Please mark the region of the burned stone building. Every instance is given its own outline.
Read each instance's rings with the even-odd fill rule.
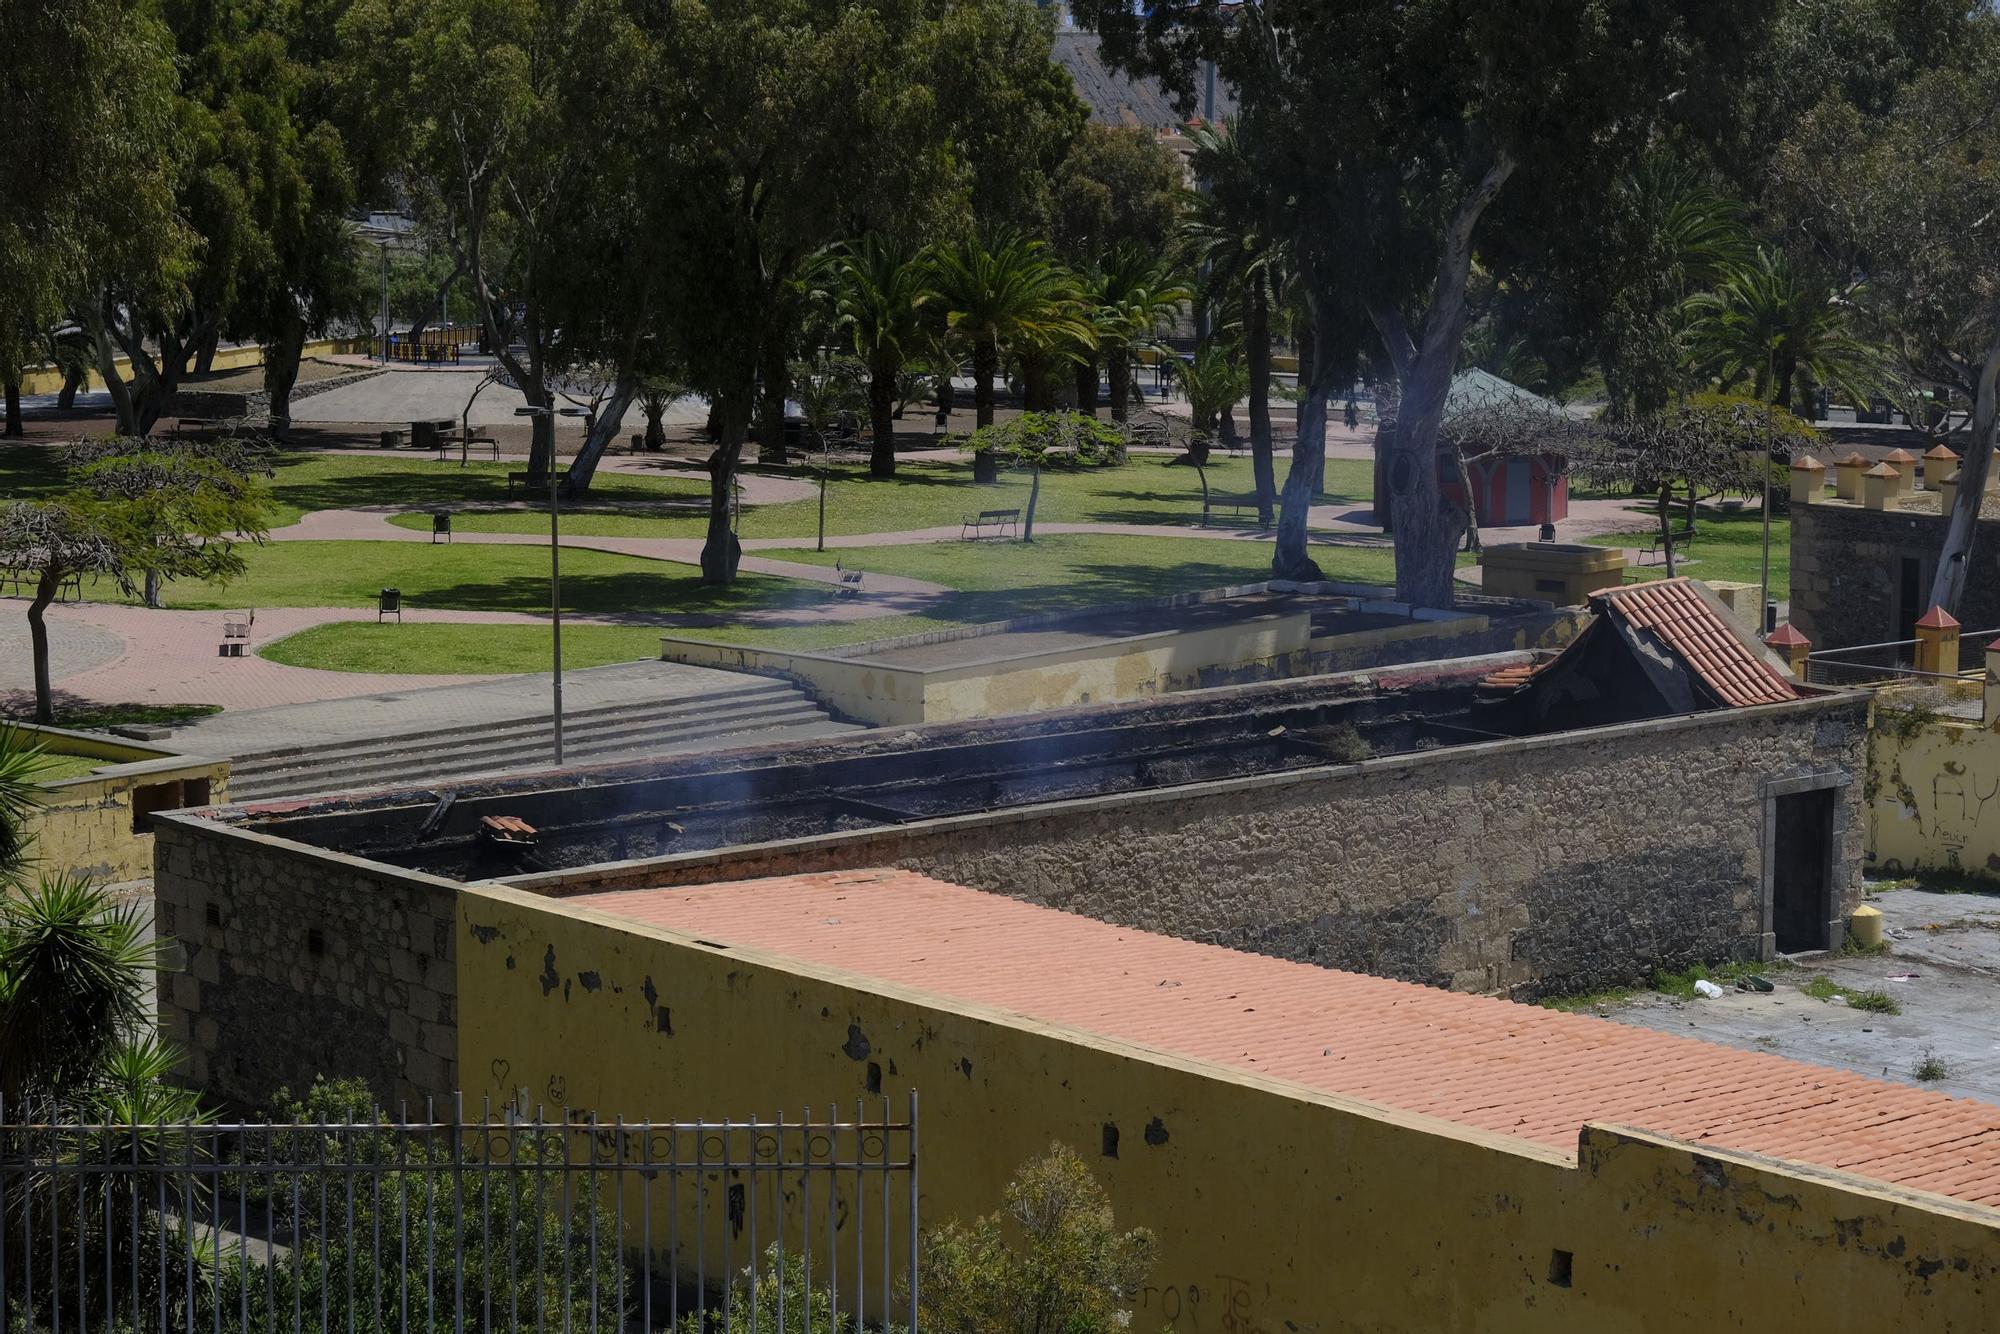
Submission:
[[[188,969],[163,981],[168,1031],[189,1048],[193,1078],[220,1095],[251,1101],[326,1069],[365,1074],[386,1093],[442,1091],[455,1083],[453,939],[459,885],[490,882],[553,896],[889,865],[1118,923],[1276,956],[1462,990],[1530,996],[1642,979],[1655,968],[1835,945],[1858,888],[1866,699],[1798,686],[1695,584],[1681,579],[1603,595],[1592,627],[1554,658],[1522,654],[1237,687],[1018,718],[867,732],[787,751],[755,750],[177,814],[158,820],[156,886],[162,928],[182,943]]]

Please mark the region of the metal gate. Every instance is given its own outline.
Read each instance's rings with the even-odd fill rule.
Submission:
[[[916,1097],[901,1120],[857,1104],[854,1117],[656,1123],[512,1116],[401,1115],[312,1124],[101,1124],[0,1115],[0,1334],[127,1329],[163,1334],[508,1330],[728,1334],[857,1334],[861,1326],[916,1329],[918,1225]]]

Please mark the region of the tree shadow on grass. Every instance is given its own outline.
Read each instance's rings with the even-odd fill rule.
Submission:
[[[8,443],[0,446],[0,500],[22,500],[42,498],[60,491],[67,483],[55,449],[47,446]]]
[[[695,614],[709,615],[824,604],[832,591],[810,584],[748,574],[727,585],[704,584],[690,566],[686,574],[640,572],[564,575],[560,581],[564,614],[586,616],[615,623],[654,624],[662,617]],[[526,575],[501,579],[404,590],[404,605],[416,609],[517,612],[540,615],[549,613],[549,581],[545,575]]]

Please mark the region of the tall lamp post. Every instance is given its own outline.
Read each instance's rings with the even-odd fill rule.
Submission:
[[[554,765],[559,768],[564,765],[564,738],[563,727],[561,627],[559,567],[559,520],[558,475],[554,462],[552,449],[548,474],[548,496],[550,512],[550,541],[551,575],[550,603],[552,622],[552,728]],[[515,415],[532,418],[560,416],[584,417],[585,409],[569,407],[558,410],[547,406],[530,406],[515,409]]]

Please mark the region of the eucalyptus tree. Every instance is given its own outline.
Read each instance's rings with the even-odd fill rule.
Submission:
[[[1190,133],[1196,148],[1192,165],[1205,188],[1192,199],[1180,231],[1180,245],[1202,274],[1203,297],[1213,309],[1234,310],[1246,356],[1248,411],[1254,475],[1260,524],[1270,527],[1276,514],[1276,485],[1271,410],[1273,314],[1290,304],[1294,286],[1293,263],[1271,183],[1259,169],[1253,153],[1245,148],[1241,125],[1202,125]]]
[[[1949,518],[1929,601],[1956,612],[1963,593],[2000,421],[2000,132],[1991,109],[2000,103],[2000,17],[1983,10],[1958,34],[1945,62],[1912,78],[1877,106],[1830,96],[1804,117],[1776,159],[1774,192],[1792,231],[1834,255],[1853,255],[1868,268],[1861,302],[1873,325],[1893,349],[1903,374],[1971,406],[1955,507]]]
[[[1077,0],[1072,11],[1100,34],[1111,58],[1156,72],[1191,105],[1196,71],[1207,59],[1232,86],[1259,148],[1258,165],[1282,185],[1305,296],[1313,312],[1314,361],[1305,369],[1300,431],[1274,565],[1280,573],[1307,569],[1303,522],[1322,457],[1327,398],[1357,349],[1343,345],[1343,306],[1364,309],[1401,386],[1388,483],[1397,517],[1398,596],[1426,606],[1449,604],[1459,528],[1441,491],[1439,429],[1461,349],[1475,251],[1491,225],[1528,230],[1560,228],[1576,198],[1600,190],[1674,119],[1713,119],[1735,104],[1723,95],[1759,51],[1777,0],[1695,0],[1667,7],[1628,0],[1553,0],[1524,12],[1519,4],[1426,2],[1389,6],[1361,0],[1254,0],[1239,6],[1133,6],[1120,0]],[[1533,246],[1512,251],[1532,263]]]

